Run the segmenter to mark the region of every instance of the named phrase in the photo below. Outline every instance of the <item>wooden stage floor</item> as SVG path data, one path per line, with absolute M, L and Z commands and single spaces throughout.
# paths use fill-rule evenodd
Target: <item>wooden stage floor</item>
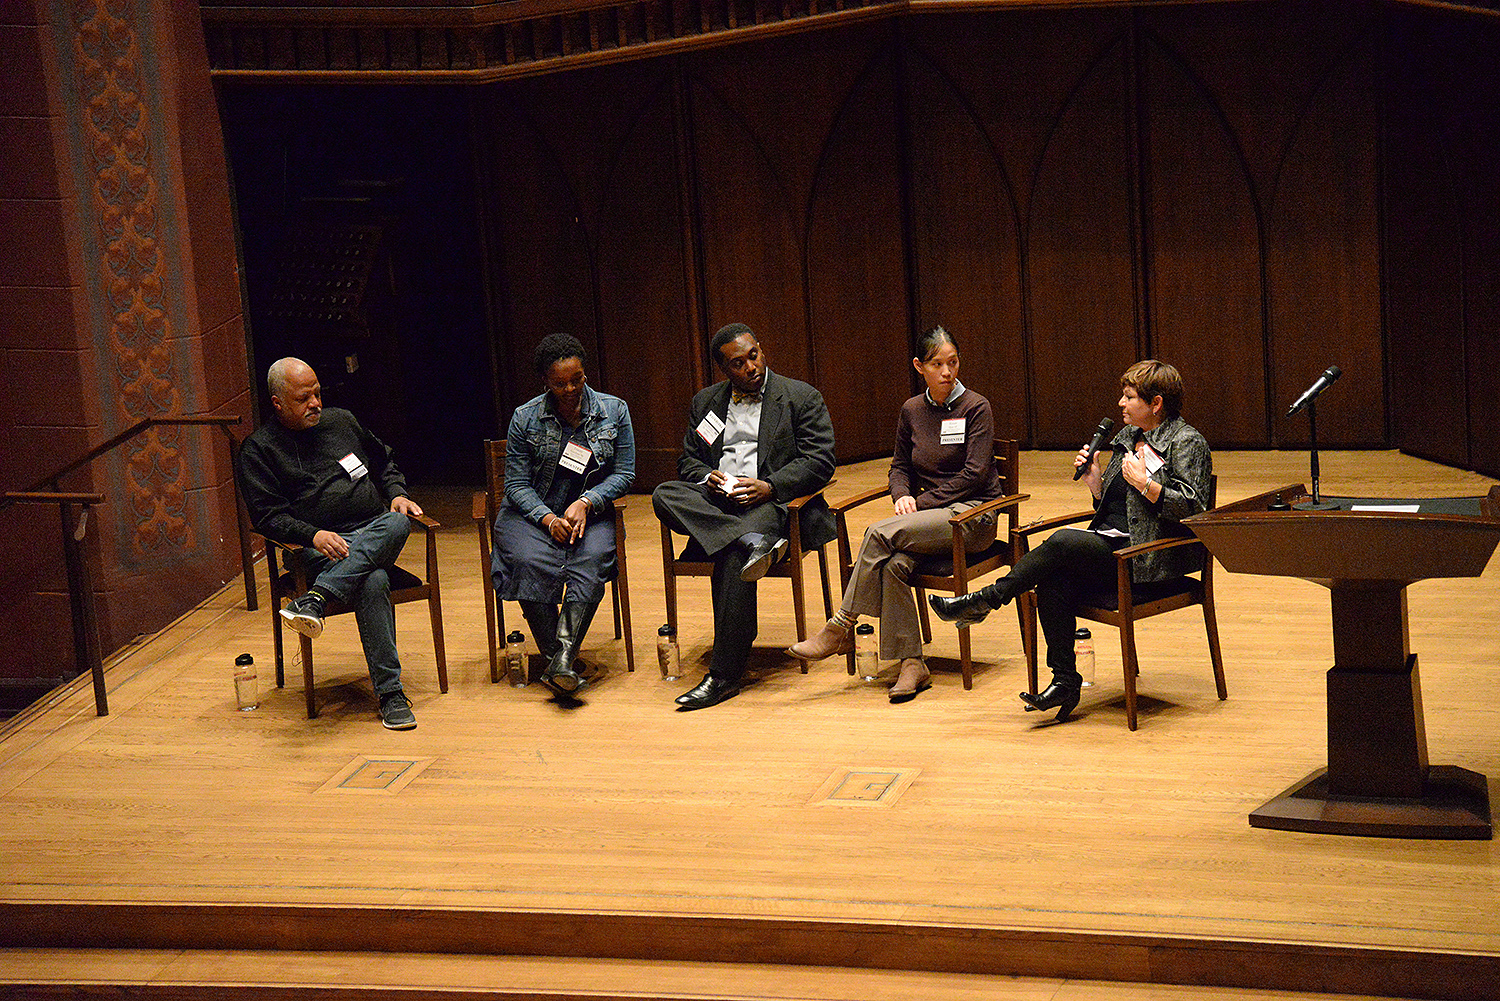
M 10 723 L 0 736 L 0 944 L 15 948 L 360 950 L 842 966 L 1435 997 L 1500 997 L 1500 900 L 1496 843 L 1350 838 L 1251 829 L 1246 814 L 1326 761 L 1324 672 L 1332 660 L 1327 591 L 1311 582 L 1220 574 L 1219 616 L 1230 699 L 1217 701 L 1197 609 L 1152 620 L 1140 628 L 1142 715 L 1138 732 L 1126 730 L 1116 632 L 1097 628 L 1098 682 L 1068 725 L 1020 711 L 1025 671 L 1012 607 L 975 628 L 975 688 L 962 690 L 953 629 L 935 622 L 933 687 L 908 705 L 889 706 L 884 685 L 848 677 L 842 657 L 800 671 L 779 650 L 795 638 L 786 583 L 764 582 L 756 684 L 719 708 L 677 713 L 671 699 L 697 681 L 711 636 L 706 580 L 689 582 L 682 596 L 685 678 L 668 683 L 656 671 L 653 634 L 664 618 L 658 533 L 647 497 L 632 497 L 627 516 L 638 671 L 631 676 L 602 607 L 584 652 L 602 673 L 579 707 L 564 707 L 543 688 L 490 684 L 477 547 L 465 490 L 417 497 L 445 524 L 440 537 L 450 692 L 439 695 L 424 613 L 410 605 L 397 612 L 405 678 L 420 727 L 398 734 L 380 728 L 351 620 L 333 620 L 317 649 L 320 718 L 306 720 L 297 665 L 276 691 L 262 565 L 262 611 L 246 612 L 238 580 L 159 633 L 139 640 L 109 661 L 110 716 L 96 719 L 86 678 Z M 1422 582 L 1409 589 L 1411 648 L 1419 655 L 1430 759 L 1500 777 L 1500 563 L 1478 579 Z M 1322 456 L 1325 493 L 1393 496 L 1484 494 L 1492 481 L 1391 452 L 1332 452 Z M 1023 454 L 1023 522 L 1087 506 L 1063 452 Z M 1304 453 L 1248 452 L 1216 455 L 1223 501 L 1307 478 Z M 254 654 L 265 694 L 257 711 L 236 712 L 231 664 L 240 651 Z M 835 498 L 884 481 L 883 462 L 841 468 Z M 885 789 L 879 800 L 826 798 L 848 771 Z M 813 622 L 820 622 L 813 560 L 808 563 Z

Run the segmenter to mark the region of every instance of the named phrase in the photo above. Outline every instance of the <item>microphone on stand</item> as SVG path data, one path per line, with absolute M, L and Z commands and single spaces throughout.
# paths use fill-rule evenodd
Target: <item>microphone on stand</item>
M 1083 476 L 1092 464 L 1097 454 L 1115 426 L 1113 419 L 1106 417 L 1100 421 L 1088 446 L 1088 455 L 1085 461 L 1075 468 L 1073 480 L 1077 481 Z
M 1291 417 L 1304 408 L 1341 376 L 1342 372 L 1338 366 L 1332 364 L 1325 371 L 1290 407 L 1286 416 Z

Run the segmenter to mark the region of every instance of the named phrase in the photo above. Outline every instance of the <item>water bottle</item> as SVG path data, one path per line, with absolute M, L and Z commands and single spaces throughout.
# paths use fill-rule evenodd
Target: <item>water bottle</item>
M 524 635 L 518 630 L 513 630 L 506 636 L 505 649 L 506 670 L 513 687 L 523 687 L 528 684 L 527 671 L 527 660 Z
M 258 685 L 257 672 L 252 655 L 243 652 L 234 661 L 234 681 L 239 711 L 249 711 L 258 708 Z
M 1082 677 L 1082 687 L 1090 687 L 1094 684 L 1096 663 L 1094 646 L 1090 630 L 1081 626 L 1075 633 L 1075 657 L 1076 669 Z
M 855 629 L 855 655 L 857 671 L 865 681 L 874 681 L 879 672 L 879 659 L 873 625 L 866 623 L 859 623 Z
M 680 651 L 677 641 L 675 631 L 670 624 L 663 624 L 658 631 L 657 649 L 660 668 L 663 679 L 668 680 L 676 680 L 680 675 Z

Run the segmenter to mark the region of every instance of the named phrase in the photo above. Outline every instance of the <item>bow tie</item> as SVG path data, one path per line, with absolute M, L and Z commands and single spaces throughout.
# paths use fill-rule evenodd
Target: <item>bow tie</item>
M 732 387 L 732 403 L 737 404 L 753 404 L 762 402 L 762 394 L 759 392 L 745 392 Z

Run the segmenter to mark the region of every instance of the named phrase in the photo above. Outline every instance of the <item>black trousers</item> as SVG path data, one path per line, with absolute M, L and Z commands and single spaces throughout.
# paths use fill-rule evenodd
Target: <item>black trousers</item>
M 1074 655 L 1074 636 L 1077 626 L 1075 609 L 1085 597 L 1103 592 L 1114 593 L 1117 580 L 1117 563 L 1114 553 L 1130 543 L 1127 537 L 1106 537 L 1090 531 L 1065 528 L 1056 531 L 1039 546 L 1021 558 L 1008 574 L 996 583 L 1007 601 L 1029 590 L 1036 590 L 1038 614 L 1047 648 L 1046 661 L 1056 683 L 1077 688 L 1082 682 Z
M 745 554 L 734 542 L 747 533 L 777 536 L 785 535 L 786 511 L 770 501 L 742 511 L 720 506 L 703 485 L 679 480 L 662 483 L 653 493 L 653 506 L 661 522 L 696 541 L 715 564 L 711 582 L 715 629 L 710 674 L 724 681 L 737 682 L 743 675 L 748 655 L 758 630 L 757 584 L 739 579 Z

